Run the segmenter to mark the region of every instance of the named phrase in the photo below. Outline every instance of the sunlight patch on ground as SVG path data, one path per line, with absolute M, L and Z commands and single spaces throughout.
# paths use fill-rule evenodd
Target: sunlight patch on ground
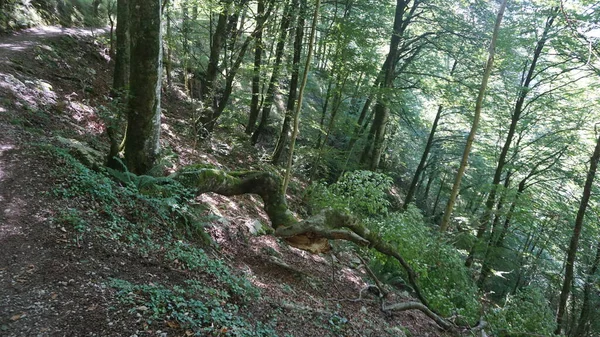
M 23 234 L 22 229 L 18 224 L 14 224 L 10 219 L 19 217 L 24 209 L 26 209 L 27 203 L 23 200 L 18 198 L 14 198 L 5 208 L 2 213 L 2 217 L 7 220 L 2 221 L 0 225 L 0 240 L 6 239 L 11 236 Z
M 14 149 L 14 146 L 10 144 L 0 144 L 0 156 L 1 156 L 6 152 Z M 5 177 L 5 173 L 3 168 L 4 167 L 0 166 L 0 180 L 1 180 Z M 0 162 L 1 164 L 1 160 Z
M 279 253 L 281 253 L 279 243 L 278 245 L 277 240 L 275 237 L 271 236 L 260 236 L 255 239 L 257 244 L 259 245 L 253 245 L 253 247 L 252 247 L 255 252 L 259 253 L 264 246 L 268 247 Z
M 29 42 L 19 42 L 19 44 L 15 43 L 0 43 L 0 49 L 4 49 L 14 51 L 21 51 L 26 49 L 32 46 L 33 44 Z
M 347 280 L 352 283 L 354 284 L 359 288 L 363 287 L 364 283 L 362 279 L 359 275 L 356 274 L 356 271 L 349 268 L 343 268 L 341 271 L 342 276 Z

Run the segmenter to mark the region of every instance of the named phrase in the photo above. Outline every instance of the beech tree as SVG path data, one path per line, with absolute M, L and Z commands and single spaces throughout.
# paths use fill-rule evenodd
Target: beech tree
M 127 111 L 127 128 L 125 146 L 125 160 L 129 171 L 138 174 L 144 174 L 152 168 L 158 158 L 160 150 L 160 133 L 161 111 L 160 107 L 162 75 L 162 48 L 161 11 L 162 7 L 161 0 L 146 1 L 142 0 L 129 0 L 129 11 L 136 14 L 131 16 L 130 32 L 131 36 L 131 54 L 129 92 Z

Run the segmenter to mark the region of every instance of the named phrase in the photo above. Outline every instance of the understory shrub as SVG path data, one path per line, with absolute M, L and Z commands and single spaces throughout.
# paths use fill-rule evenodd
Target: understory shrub
M 471 278 L 463 260 L 455 248 L 440 239 L 436 234 L 432 233 L 425 223 L 422 215 L 416 207 L 411 205 L 404 213 L 393 213 L 381 220 L 372 221 L 368 226 L 378 231 L 383 239 L 397 245 L 397 249 L 418 275 L 418 283 L 431 305 L 444 316 L 456 315 L 471 324 L 477 321 L 479 312 L 478 290 Z M 375 270 L 395 276 L 395 281 L 397 283 L 398 273 L 405 274 L 397 262 L 382 254 L 377 253 L 372 263 Z
M 310 198 L 310 207 L 315 213 L 325 208 L 330 208 L 346 210 L 360 217 L 379 217 L 387 214 L 390 203 L 387 199 L 387 193 L 391 187 L 393 182 L 389 176 L 379 173 L 368 171 L 355 171 L 345 173 L 336 183 L 329 185 L 322 183 L 314 183 L 309 192 Z
M 521 334 L 532 334 L 548 336 L 552 335 L 556 327 L 555 317 L 553 312 L 541 289 L 534 286 L 531 286 L 521 289 L 514 295 L 508 297 L 504 306 L 490 310 L 486 318 L 490 324 L 492 332 L 496 335 L 501 336 L 517 336 Z

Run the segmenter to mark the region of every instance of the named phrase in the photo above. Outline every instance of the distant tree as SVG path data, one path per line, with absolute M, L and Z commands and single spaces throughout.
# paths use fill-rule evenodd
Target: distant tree
M 485 92 L 494 62 L 496 42 L 498 38 L 500 24 L 502 20 L 506 6 L 508 0 L 504 0 L 498 12 L 490 46 L 488 58 L 484 72 L 478 96 L 476 102 L 474 118 L 471 129 L 464 150 L 462 160 L 455 178 L 451 193 L 440 226 L 440 231 L 445 232 L 448 226 L 450 219 L 459 190 L 462 178 L 466 169 L 470 152 L 477 130 L 481 114 Z
M 130 36 L 129 25 L 130 21 L 128 0 L 117 0 L 117 16 L 116 39 L 117 37 L 116 48 L 115 63 L 113 79 L 113 90 L 117 93 L 127 89 L 129 80 L 130 43 Z
M 131 39 L 131 55 L 129 95 L 127 114 L 128 125 L 126 134 L 125 149 L 125 159 L 128 169 L 135 174 L 145 174 L 152 168 L 159 154 L 160 120 L 161 71 L 162 45 L 161 22 L 161 0 L 130 0 L 131 23 L 130 27 Z
M 557 316 L 557 325 L 556 334 L 560 334 L 565 327 L 565 316 L 567 300 L 571 290 L 574 274 L 574 266 L 585 215 L 591 195 L 597 168 L 600 157 L 600 137 L 598 137 L 596 143 L 595 148 L 590 160 L 590 165 L 588 171 L 582 196 L 576 218 L 567 254 L 564 281 L 560 295 Z

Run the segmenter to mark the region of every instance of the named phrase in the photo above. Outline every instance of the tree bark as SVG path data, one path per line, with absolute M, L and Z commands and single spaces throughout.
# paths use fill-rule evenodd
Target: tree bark
M 117 7 L 116 48 L 115 63 L 113 77 L 113 82 L 112 95 L 118 99 L 119 104 L 126 104 L 128 95 L 129 84 L 130 48 L 131 41 L 129 27 L 130 23 L 129 8 L 128 0 L 117 0 Z M 122 149 L 121 142 L 122 137 L 119 137 L 122 126 L 121 117 L 118 113 L 115 120 L 109 122 L 106 129 L 110 144 L 110 148 L 106 160 L 106 166 L 113 168 L 119 167 L 115 158 Z
M 600 137 L 598 137 L 595 148 L 590 160 L 590 166 L 587 175 L 582 197 L 577 215 L 575 220 L 575 224 L 569 247 L 567 254 L 565 273 L 565 277 L 560 295 L 557 316 L 557 328 L 554 334 L 560 334 L 564 328 L 564 319 L 566 307 L 566 303 L 569 295 L 573 278 L 575 260 L 586 210 L 589 202 L 598 164 L 600 157 Z
M 286 107 L 286 111 L 280 134 L 272 158 L 272 164 L 277 165 L 281 160 L 285 148 L 291 136 L 291 127 L 297 96 L 300 65 L 304 32 L 305 21 L 304 17 L 306 9 L 306 0 L 301 0 L 300 11 L 298 17 L 298 22 L 295 30 L 294 51 L 292 66 L 292 71 L 289 90 L 288 98 Z
M 251 134 L 254 129 L 258 117 L 260 106 L 259 107 L 260 97 L 261 72 L 262 62 L 262 56 L 264 51 L 263 40 L 263 33 L 262 30 L 257 34 L 255 41 L 254 58 L 252 85 L 252 93 L 249 118 L 248 124 L 246 125 L 245 132 L 247 134 Z M 265 0 L 258 0 L 257 7 L 257 23 L 265 14 Z
M 315 8 L 312 19 L 312 24 L 309 39 L 308 51 L 307 53 L 302 81 L 299 90 L 299 95 L 297 104 L 295 108 L 292 133 L 290 141 L 290 148 L 287 160 L 285 174 L 282 185 L 282 191 L 285 195 L 291 177 L 294 149 L 297 136 L 299 132 L 299 121 L 300 113 L 304 96 L 304 91 L 306 86 L 314 48 L 314 43 L 316 32 L 319 15 L 321 0 L 316 0 Z
M 472 126 L 465 147 L 461 163 L 457 172 L 451 193 L 440 226 L 440 231 L 444 232 L 447 230 L 450 219 L 458 193 L 463 175 L 466 169 L 470 152 L 476 133 L 481 115 L 484 96 L 493 65 L 494 61 L 496 42 L 498 38 L 499 30 L 506 6 L 508 0 L 503 0 L 502 4 L 497 15 L 496 21 L 489 49 L 489 55 L 478 96 L 476 102 L 474 118 Z
M 217 107 L 218 98 L 216 94 L 216 82 L 220 69 L 219 65 L 221 56 L 221 52 L 227 36 L 227 24 L 232 0 L 223 0 L 221 3 L 223 8 L 219 15 L 214 33 L 212 34 L 212 38 L 208 65 L 205 76 L 202 81 L 202 85 L 200 89 L 200 97 L 205 105 L 200 121 L 206 133 L 211 133 L 215 124 L 214 117 Z
M 298 3 L 298 0 L 292 0 L 291 3 L 287 3 L 281 23 L 279 35 L 275 53 L 275 60 L 268 88 L 265 97 L 265 101 L 262 110 L 260 123 L 252 135 L 251 140 L 251 144 L 254 145 L 258 142 L 259 137 L 266 127 L 269 121 L 270 115 L 278 84 L 286 41 L 290 24 L 292 20 L 293 12 Z
M 382 68 L 383 77 L 380 88 L 384 91 L 393 87 L 393 82 L 396 76 L 396 67 L 398 60 L 399 47 L 403 34 L 411 20 L 411 14 L 406 19 L 404 16 L 407 11 L 414 12 L 418 6 L 418 1 L 413 4 L 409 10 L 409 4 L 413 1 L 409 0 L 397 0 L 396 5 L 392 35 L 391 35 L 388 54 Z M 362 156 L 366 161 L 370 170 L 376 170 L 379 165 L 383 148 L 385 133 L 389 117 L 389 108 L 385 102 L 383 96 L 384 92 L 380 92 L 375 105 L 374 118 L 370 131 L 373 141 L 368 143 L 364 150 L 364 155 Z
M 125 160 L 129 171 L 138 174 L 144 174 L 152 168 L 159 154 L 160 124 L 161 109 L 160 111 L 162 42 L 161 29 L 161 0 L 130 0 L 130 11 L 136 13 L 131 19 L 131 55 L 130 78 L 130 96 L 128 104 L 128 125 L 125 146 Z
M 113 91 L 116 93 L 121 94 L 128 89 L 129 79 L 130 49 L 130 37 L 129 24 L 130 20 L 128 0 L 117 0 L 117 5 L 116 48 L 116 52 L 115 65 L 113 79 Z
M 542 35 L 538 41 L 533 54 L 532 62 L 527 72 L 525 79 L 519 91 L 518 97 L 514 108 L 508 133 L 499 157 L 493 179 L 491 190 L 485 204 L 486 208 L 480 222 L 476 236 L 479 242 L 481 241 L 486 231 L 493 212 L 493 208 L 496 202 L 497 187 L 500 183 L 504 167 L 506 165 L 508 152 L 515 134 L 517 126 L 521 118 L 524 103 L 531 86 L 531 82 L 535 74 L 535 70 L 543 49 L 548 39 L 548 35 L 558 12 L 558 8 L 553 8 L 551 14 L 548 18 Z M 469 255 L 465 264 L 468 268 L 472 265 L 475 251 L 475 244 L 470 250 Z
M 594 285 L 594 279 L 595 275 L 598 270 L 600 263 L 600 240 L 598 244 L 595 258 L 587 273 L 586 281 L 583 289 L 584 296 L 580 315 L 575 332 L 573 335 L 575 337 L 584 337 L 588 328 L 592 312 L 591 303 L 590 304 L 592 293 L 591 295 Z

